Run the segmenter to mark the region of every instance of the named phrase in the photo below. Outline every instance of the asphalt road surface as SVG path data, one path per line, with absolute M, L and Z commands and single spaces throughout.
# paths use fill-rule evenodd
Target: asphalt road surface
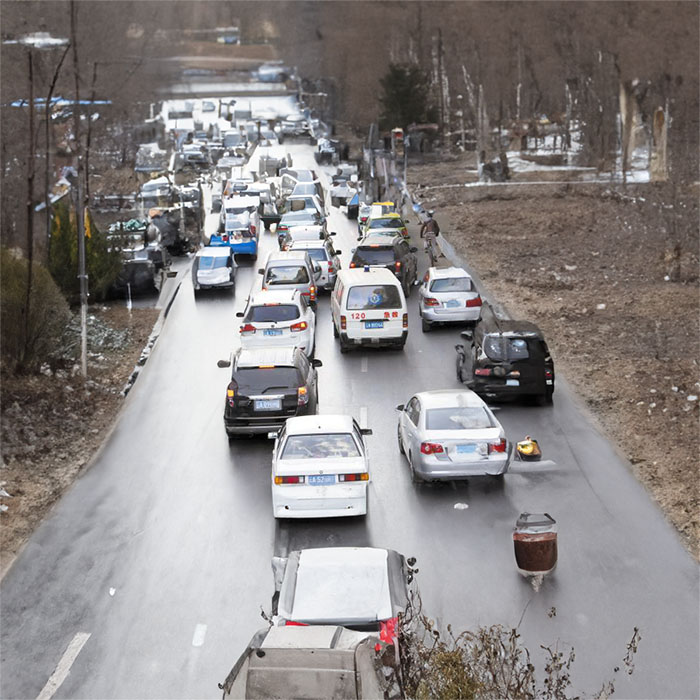
M 453 348 L 460 330 L 452 327 L 421 334 L 415 289 L 410 299 L 410 331 L 405 351 L 369 350 L 342 355 L 332 334 L 327 296 L 320 300 L 316 335 L 321 413 L 350 412 L 375 433 L 367 439 L 371 462 L 369 514 L 365 519 L 274 523 L 270 491 L 271 442 L 264 439 L 228 441 L 221 420 L 229 371 L 215 366 L 238 342 L 236 311 L 243 309 L 249 288 L 259 283 L 258 262 L 239 266 L 235 293 L 201 295 L 195 303 L 189 275 L 184 279 L 154 351 L 129 396 L 115 428 L 95 462 L 55 507 L 2 581 L 1 697 L 9 698 L 211 698 L 254 632 L 265 625 L 259 611 L 269 610 L 273 585 L 270 558 L 304 546 L 367 545 L 393 548 L 418 560 L 417 582 L 427 614 L 457 631 L 481 624 L 517 625 L 536 658 L 540 644 L 560 643 L 575 646 L 574 688 L 594 694 L 604 679 L 616 680 L 616 698 L 698 698 L 698 568 L 669 524 L 558 376 L 553 406 L 501 405 L 497 415 L 512 440 L 535 435 L 549 461 L 538 464 L 516 463 L 501 484 L 487 477 L 455 484 L 413 485 L 396 443 L 396 406 L 421 389 L 456 388 Z M 545 579 L 538 593 L 515 569 L 511 528 L 522 511 L 551 513 L 559 524 L 559 562 L 556 571 Z M 356 243 L 356 225 L 335 208 L 330 220 L 345 266 Z M 632 676 L 616 672 L 636 625 L 643 635 Z M 289 146 L 297 166 L 315 167 L 310 146 Z M 268 231 L 262 238 L 262 252 L 276 248 L 276 237 Z

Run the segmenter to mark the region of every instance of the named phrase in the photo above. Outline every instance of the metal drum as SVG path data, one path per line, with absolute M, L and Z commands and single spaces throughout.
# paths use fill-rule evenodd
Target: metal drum
M 539 514 L 522 513 L 517 520 L 513 535 L 514 547 L 516 562 L 520 573 L 527 576 L 541 576 L 549 573 L 556 567 L 558 554 L 557 543 L 557 528 L 556 521 L 547 513 Z

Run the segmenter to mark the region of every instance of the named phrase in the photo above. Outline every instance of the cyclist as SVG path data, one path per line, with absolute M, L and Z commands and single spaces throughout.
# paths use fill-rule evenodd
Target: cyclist
M 421 238 L 425 238 L 424 250 L 430 254 L 432 263 L 437 258 L 439 251 L 435 249 L 436 239 L 440 232 L 440 228 L 438 223 L 433 217 L 435 211 L 431 210 L 427 212 L 427 217 L 421 227 L 420 234 Z

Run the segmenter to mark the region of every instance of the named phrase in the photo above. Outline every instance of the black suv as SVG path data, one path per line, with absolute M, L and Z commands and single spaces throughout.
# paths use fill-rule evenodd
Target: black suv
M 417 277 L 417 259 L 416 254 L 417 248 L 410 246 L 403 236 L 399 235 L 392 237 L 382 234 L 368 234 L 363 238 L 358 247 L 354 249 L 349 268 L 376 267 L 384 267 L 392 271 L 401 282 L 405 296 L 409 297 L 413 285 Z
M 531 397 L 541 404 L 552 403 L 555 376 L 553 361 L 541 330 L 533 323 L 526 321 L 506 320 L 498 319 L 490 307 L 485 306 L 480 320 L 473 329 L 460 333 L 467 343 L 454 346 L 457 352 L 457 376 L 460 381 L 479 395 L 487 397 L 509 397 L 524 396 Z
M 296 347 L 237 349 L 232 361 L 220 361 L 219 366 L 232 366 L 232 377 L 227 389 L 224 414 L 225 429 L 230 438 L 240 435 L 265 434 L 278 431 L 290 416 L 310 415 L 317 412 L 318 396 L 316 368 L 323 364 L 318 359 L 310 360 Z

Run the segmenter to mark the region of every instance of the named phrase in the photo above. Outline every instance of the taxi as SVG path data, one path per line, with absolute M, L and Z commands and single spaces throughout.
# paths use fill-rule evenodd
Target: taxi
M 409 234 L 406 225 L 400 215 L 395 212 L 379 213 L 375 214 L 374 205 L 363 227 L 360 238 L 369 233 L 381 233 L 384 231 L 391 231 L 394 236 L 396 232 L 405 238 L 409 238 Z

